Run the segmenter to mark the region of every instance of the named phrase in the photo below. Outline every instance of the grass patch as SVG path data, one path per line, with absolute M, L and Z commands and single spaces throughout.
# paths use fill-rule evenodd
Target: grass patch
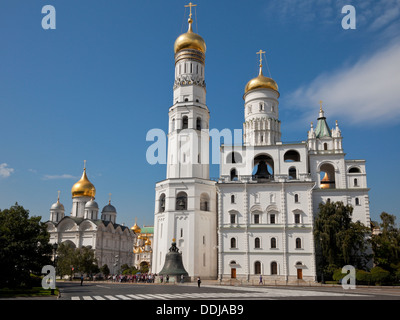
M 15 288 L 17 289 L 1 288 L 0 291 L 0 296 L 1 298 L 14 297 L 35 297 L 48 296 L 52 296 L 51 294 L 51 290 L 49 289 L 44 289 L 41 287 L 35 287 L 31 288 Z M 59 292 L 57 288 L 54 291 L 54 296 L 58 296 Z

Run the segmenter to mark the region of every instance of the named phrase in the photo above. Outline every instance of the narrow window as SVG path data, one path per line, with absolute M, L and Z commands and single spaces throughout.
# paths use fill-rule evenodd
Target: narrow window
M 270 240 L 271 244 L 271 248 L 276 248 L 276 244 L 277 246 L 276 242 L 276 238 L 271 238 L 271 242 Z
M 235 224 L 236 222 L 236 214 L 230 214 L 230 222 L 231 224 Z
M 260 238 L 256 237 L 258 238 L 255 238 L 255 243 L 254 244 L 255 248 L 260 248 Z
M 258 261 L 256 261 L 254 265 L 255 274 L 261 274 L 261 263 Z
M 324 143 L 324 150 L 328 150 L 328 144 L 326 143 Z
M 184 116 L 182 120 L 182 129 L 187 129 L 188 127 L 188 117 L 186 116 Z
M 235 195 L 231 195 L 231 203 L 235 203 Z
M 277 269 L 277 264 L 276 262 L 272 262 L 271 265 L 271 275 L 276 275 L 278 274 Z
M 260 218 L 259 214 L 255 214 L 254 217 L 254 224 L 259 224 L 260 222 Z
M 301 247 L 301 239 L 300 238 L 296 238 L 296 249 L 300 249 Z
M 295 194 L 294 199 L 295 199 L 295 203 L 298 203 L 299 202 L 299 198 L 298 194 Z
M 296 214 L 294 215 L 295 221 L 295 223 L 298 224 L 300 223 L 300 214 Z
M 355 198 L 355 205 L 360 205 L 359 198 Z
M 180 231 L 180 236 L 182 239 L 183 235 L 183 228 L 181 228 Z
M 201 118 L 197 118 L 196 123 L 196 128 L 197 130 L 201 130 Z
M 231 248 L 236 248 L 236 239 L 235 238 L 231 238 L 230 243 L 231 241 L 230 245 L 231 243 Z
M 270 214 L 270 222 L 271 224 L 275 224 L 276 223 L 275 220 L 275 214 Z
M 230 173 L 231 182 L 232 181 L 237 181 L 238 179 L 237 173 L 236 169 L 232 169 Z
M 355 177 L 354 182 L 354 187 L 357 187 L 358 185 L 358 181 Z

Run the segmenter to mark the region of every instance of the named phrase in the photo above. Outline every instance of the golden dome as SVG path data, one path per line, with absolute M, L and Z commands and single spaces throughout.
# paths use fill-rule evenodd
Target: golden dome
M 256 78 L 251 79 L 247 84 L 245 88 L 245 94 L 251 90 L 264 88 L 269 89 L 275 90 L 277 92 L 279 97 L 278 87 L 277 83 L 271 78 L 267 77 L 264 76 L 262 72 L 262 65 L 260 65 L 260 69 L 259 74 Z
M 81 178 L 81 179 L 73 185 L 72 190 L 71 188 L 72 197 L 90 197 L 94 199 L 96 192 L 96 190 L 94 186 L 88 179 L 86 173 L 86 169 L 85 167 Z
M 147 239 L 145 243 L 145 245 L 151 245 L 151 240 L 149 239 Z
M 193 20 L 189 17 L 188 24 L 189 22 L 189 27 L 187 32 L 179 36 L 176 40 L 174 46 L 174 52 L 176 53 L 184 49 L 194 49 L 200 51 L 203 53 L 207 52 L 206 51 L 206 45 L 204 40 L 201 36 L 197 34 L 192 31 L 192 24 Z
M 329 189 L 330 187 L 328 174 L 326 172 L 325 175 L 323 179 L 321 180 L 320 187 L 322 189 Z
M 141 232 L 141 228 L 138 226 L 136 222 L 135 223 L 135 224 L 132 228 L 131 226 L 131 230 L 135 232 L 136 233 L 140 233 Z

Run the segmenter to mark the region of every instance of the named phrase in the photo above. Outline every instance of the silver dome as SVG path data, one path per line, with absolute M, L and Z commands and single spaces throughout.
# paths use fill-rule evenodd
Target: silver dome
M 85 205 L 85 209 L 94 208 L 98 209 L 99 208 L 97 202 L 93 201 L 95 200 L 92 200 L 88 201 Z

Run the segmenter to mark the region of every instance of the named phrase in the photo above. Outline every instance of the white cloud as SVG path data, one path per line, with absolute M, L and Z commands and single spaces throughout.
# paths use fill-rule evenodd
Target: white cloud
M 0 178 L 6 178 L 10 176 L 15 170 L 12 168 L 8 167 L 8 164 L 4 163 L 1 163 L 0 166 Z
M 64 179 L 76 179 L 78 178 L 74 176 L 69 174 L 63 174 L 61 175 L 44 175 L 43 180 L 47 180 Z
M 389 46 L 370 56 L 362 58 L 352 66 L 344 67 L 332 73 L 321 74 L 309 84 L 301 87 L 288 95 L 288 102 L 290 106 L 303 109 L 307 120 L 314 119 L 318 112 L 319 100 L 323 101 L 324 108 L 329 118 L 336 117 L 353 123 L 366 124 L 374 123 L 379 124 L 385 121 L 395 123 L 400 122 L 400 109 L 399 105 L 400 97 L 400 42 Z

